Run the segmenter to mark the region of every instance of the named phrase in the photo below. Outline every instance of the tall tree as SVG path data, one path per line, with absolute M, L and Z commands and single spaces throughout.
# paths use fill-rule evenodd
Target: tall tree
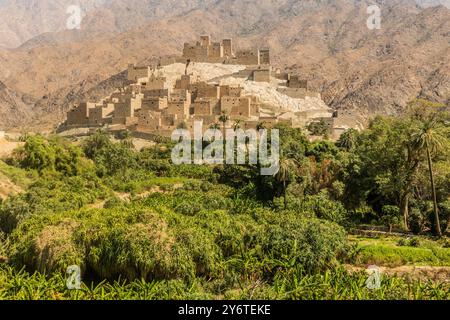
M 222 124 L 222 132 L 224 141 L 226 137 L 225 134 L 226 134 L 225 129 L 226 123 L 228 122 L 229 118 L 228 114 L 226 112 L 222 112 L 219 118 L 219 120 Z
M 296 160 L 289 158 L 282 157 L 280 160 L 280 167 L 278 172 L 276 175 L 276 180 L 282 184 L 283 191 L 284 205 L 284 209 L 288 208 L 287 207 L 287 193 L 286 195 L 287 186 L 288 182 L 293 180 L 293 178 L 298 170 L 298 163 Z
M 352 206 L 357 207 L 366 203 L 381 210 L 381 206 L 390 203 L 398 203 L 404 226 L 408 230 L 409 206 L 421 159 L 417 151 L 412 145 L 410 139 L 410 133 L 411 121 L 403 117 L 393 118 L 376 117 L 370 122 L 369 127 L 358 135 L 357 143 L 352 153 L 351 161 L 348 165 L 346 176 L 347 181 L 346 198 Z
M 268 128 L 267 127 L 265 122 L 263 120 L 262 122 L 258 122 L 258 124 L 256 126 L 256 130 L 259 130 L 257 131 L 264 129 Z
M 436 191 L 433 170 L 433 157 L 441 152 L 445 146 L 446 142 L 446 136 L 445 127 L 439 117 L 438 109 L 440 106 L 422 100 L 418 100 L 412 105 L 413 111 L 413 116 L 419 123 L 418 128 L 416 128 L 411 137 L 414 147 L 420 152 L 425 154 L 427 161 L 431 188 L 433 204 L 433 208 L 435 223 L 435 234 L 438 236 L 442 236 L 440 224 Z
M 235 131 L 241 128 L 242 126 L 242 120 L 238 119 L 234 121 L 233 127 L 234 131 Z

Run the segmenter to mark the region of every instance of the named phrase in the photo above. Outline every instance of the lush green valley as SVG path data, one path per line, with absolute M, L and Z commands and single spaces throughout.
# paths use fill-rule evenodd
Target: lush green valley
M 449 280 L 426 280 L 385 275 L 378 290 L 366 287 L 367 274 L 363 271 L 350 272 L 346 266 L 376 264 L 382 266 L 418 265 L 450 267 L 450 250 L 447 230 L 450 216 L 450 116 L 437 106 L 424 101 L 411 103 L 411 111 L 402 118 L 375 118 L 365 131 L 348 130 L 338 142 L 326 141 L 309 142 L 300 130 L 280 125 L 281 148 L 280 171 L 276 176 L 260 176 L 258 165 L 175 165 L 170 161 L 172 142 L 162 139 L 154 146 L 137 151 L 129 134 L 123 133 L 114 140 L 104 132 L 100 131 L 78 143 L 55 136 L 23 136 L 24 145 L 0 163 L 0 171 L 24 191 L 2 200 L 0 208 L 0 299 L 449 299 Z M 81 290 L 67 290 L 65 280 L 66 270 L 69 265 L 79 265 L 82 271 L 83 284 Z M 363 232 L 363 236 L 352 235 L 362 225 L 374 226 L 380 233 Z

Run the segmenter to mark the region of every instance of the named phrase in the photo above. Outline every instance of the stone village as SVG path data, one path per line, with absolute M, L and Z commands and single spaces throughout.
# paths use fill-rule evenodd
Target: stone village
M 241 85 L 237 86 L 208 81 L 199 81 L 189 71 L 194 64 L 201 63 L 244 66 L 232 76 L 257 83 L 276 83 L 276 92 L 294 99 L 306 99 L 313 97 L 320 99 L 320 93 L 308 91 L 308 82 L 295 75 L 284 73 L 272 66 L 270 60 L 270 50 L 266 48 L 260 49 L 234 50 L 232 39 L 225 39 L 220 42 L 212 42 L 210 36 L 201 36 L 200 41 L 184 44 L 183 55 L 172 59 L 161 60 L 157 66 L 142 66 L 129 65 L 126 85 L 118 89 L 108 97 L 96 102 L 84 102 L 71 109 L 67 114 L 67 120 L 62 126 L 65 130 L 73 128 L 91 128 L 106 127 L 112 131 L 129 130 L 142 137 L 163 136 L 170 136 L 175 129 L 180 128 L 192 129 L 195 122 L 201 121 L 205 130 L 214 126 L 229 128 L 255 129 L 262 125 L 269 128 L 278 123 L 285 123 L 293 127 L 303 127 L 312 122 L 327 123 L 331 135 L 335 136 L 344 130 L 333 125 L 337 114 L 331 110 L 324 116 L 316 116 L 303 112 L 294 112 L 287 110 L 275 112 L 266 112 L 258 95 L 247 93 Z M 176 63 L 186 64 L 185 70 L 172 85 L 160 70 L 164 66 L 170 65 Z

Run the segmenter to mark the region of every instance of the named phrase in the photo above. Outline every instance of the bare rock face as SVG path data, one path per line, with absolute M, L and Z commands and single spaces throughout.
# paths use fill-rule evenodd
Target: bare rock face
M 64 31 L 41 34 L 14 50 L 0 50 L 0 79 L 8 88 L 8 93 L 0 102 L 0 126 L 20 125 L 10 119 L 18 117 L 38 128 L 44 123 L 47 128 L 61 121 L 65 111 L 74 103 L 91 95 L 95 96 L 119 84 L 114 76 L 124 71 L 129 63 L 137 63 L 172 54 L 180 54 L 184 42 L 196 39 L 199 34 L 209 33 L 215 38 L 233 37 L 236 46 L 242 48 L 258 46 L 270 47 L 273 63 L 308 80 L 312 90 L 321 92 L 324 101 L 342 114 L 367 118 L 377 114 L 396 114 L 402 111 L 409 100 L 419 97 L 450 104 L 450 11 L 444 0 L 434 1 L 396 0 L 379 2 L 381 13 L 381 29 L 370 30 L 367 26 L 367 5 L 374 2 L 363 0 L 285 0 L 243 1 L 239 0 L 201 1 L 161 1 L 151 0 L 137 1 L 100 0 L 88 11 L 80 31 Z M 27 1 L 41 7 L 50 1 Z M 4 4 L 0 9 L 0 25 L 4 20 L 2 14 L 6 8 Z M 23 0 L 5 0 L 7 4 L 26 2 Z M 27 35 L 15 42 L 20 44 L 32 35 Z
M 31 106 L 30 101 L 27 101 L 27 97 L 18 93 L 14 92 L 7 88 L 5 84 L 0 81 L 0 130 L 8 129 L 20 126 L 27 123 L 31 118 Z

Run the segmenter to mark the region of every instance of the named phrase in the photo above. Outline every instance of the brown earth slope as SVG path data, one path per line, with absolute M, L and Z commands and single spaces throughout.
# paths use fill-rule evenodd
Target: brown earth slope
M 233 37 L 238 47 L 267 46 L 271 47 L 273 63 L 299 73 L 310 82 L 312 88 L 320 91 L 328 104 L 342 111 L 369 117 L 375 114 L 394 114 L 401 111 L 410 99 L 421 97 L 449 104 L 450 80 L 450 10 L 444 6 L 420 9 L 413 0 L 393 0 L 382 5 L 382 26 L 380 30 L 369 30 L 366 25 L 368 15 L 366 1 L 340 0 L 307 0 L 303 1 L 283 0 L 242 1 L 238 0 L 217 0 L 165 19 L 162 18 L 119 34 L 99 34 L 92 37 L 80 37 L 76 40 L 50 42 L 40 37 L 35 44 L 12 50 L 0 50 L 0 78 L 12 94 L 27 102 L 25 106 L 18 105 L 20 112 L 8 113 L 8 105 L 0 96 L 0 127 L 15 127 L 23 110 L 31 110 L 31 120 L 26 122 L 35 126 L 50 127 L 64 119 L 64 112 L 74 102 L 86 97 L 104 95 L 107 91 L 120 83 L 121 73 L 129 62 L 138 62 L 171 54 L 180 54 L 183 42 L 195 39 L 199 34 L 210 33 L 214 38 Z M 58 33 L 58 37 L 65 38 L 64 34 Z M 99 18 L 96 23 L 103 24 Z

